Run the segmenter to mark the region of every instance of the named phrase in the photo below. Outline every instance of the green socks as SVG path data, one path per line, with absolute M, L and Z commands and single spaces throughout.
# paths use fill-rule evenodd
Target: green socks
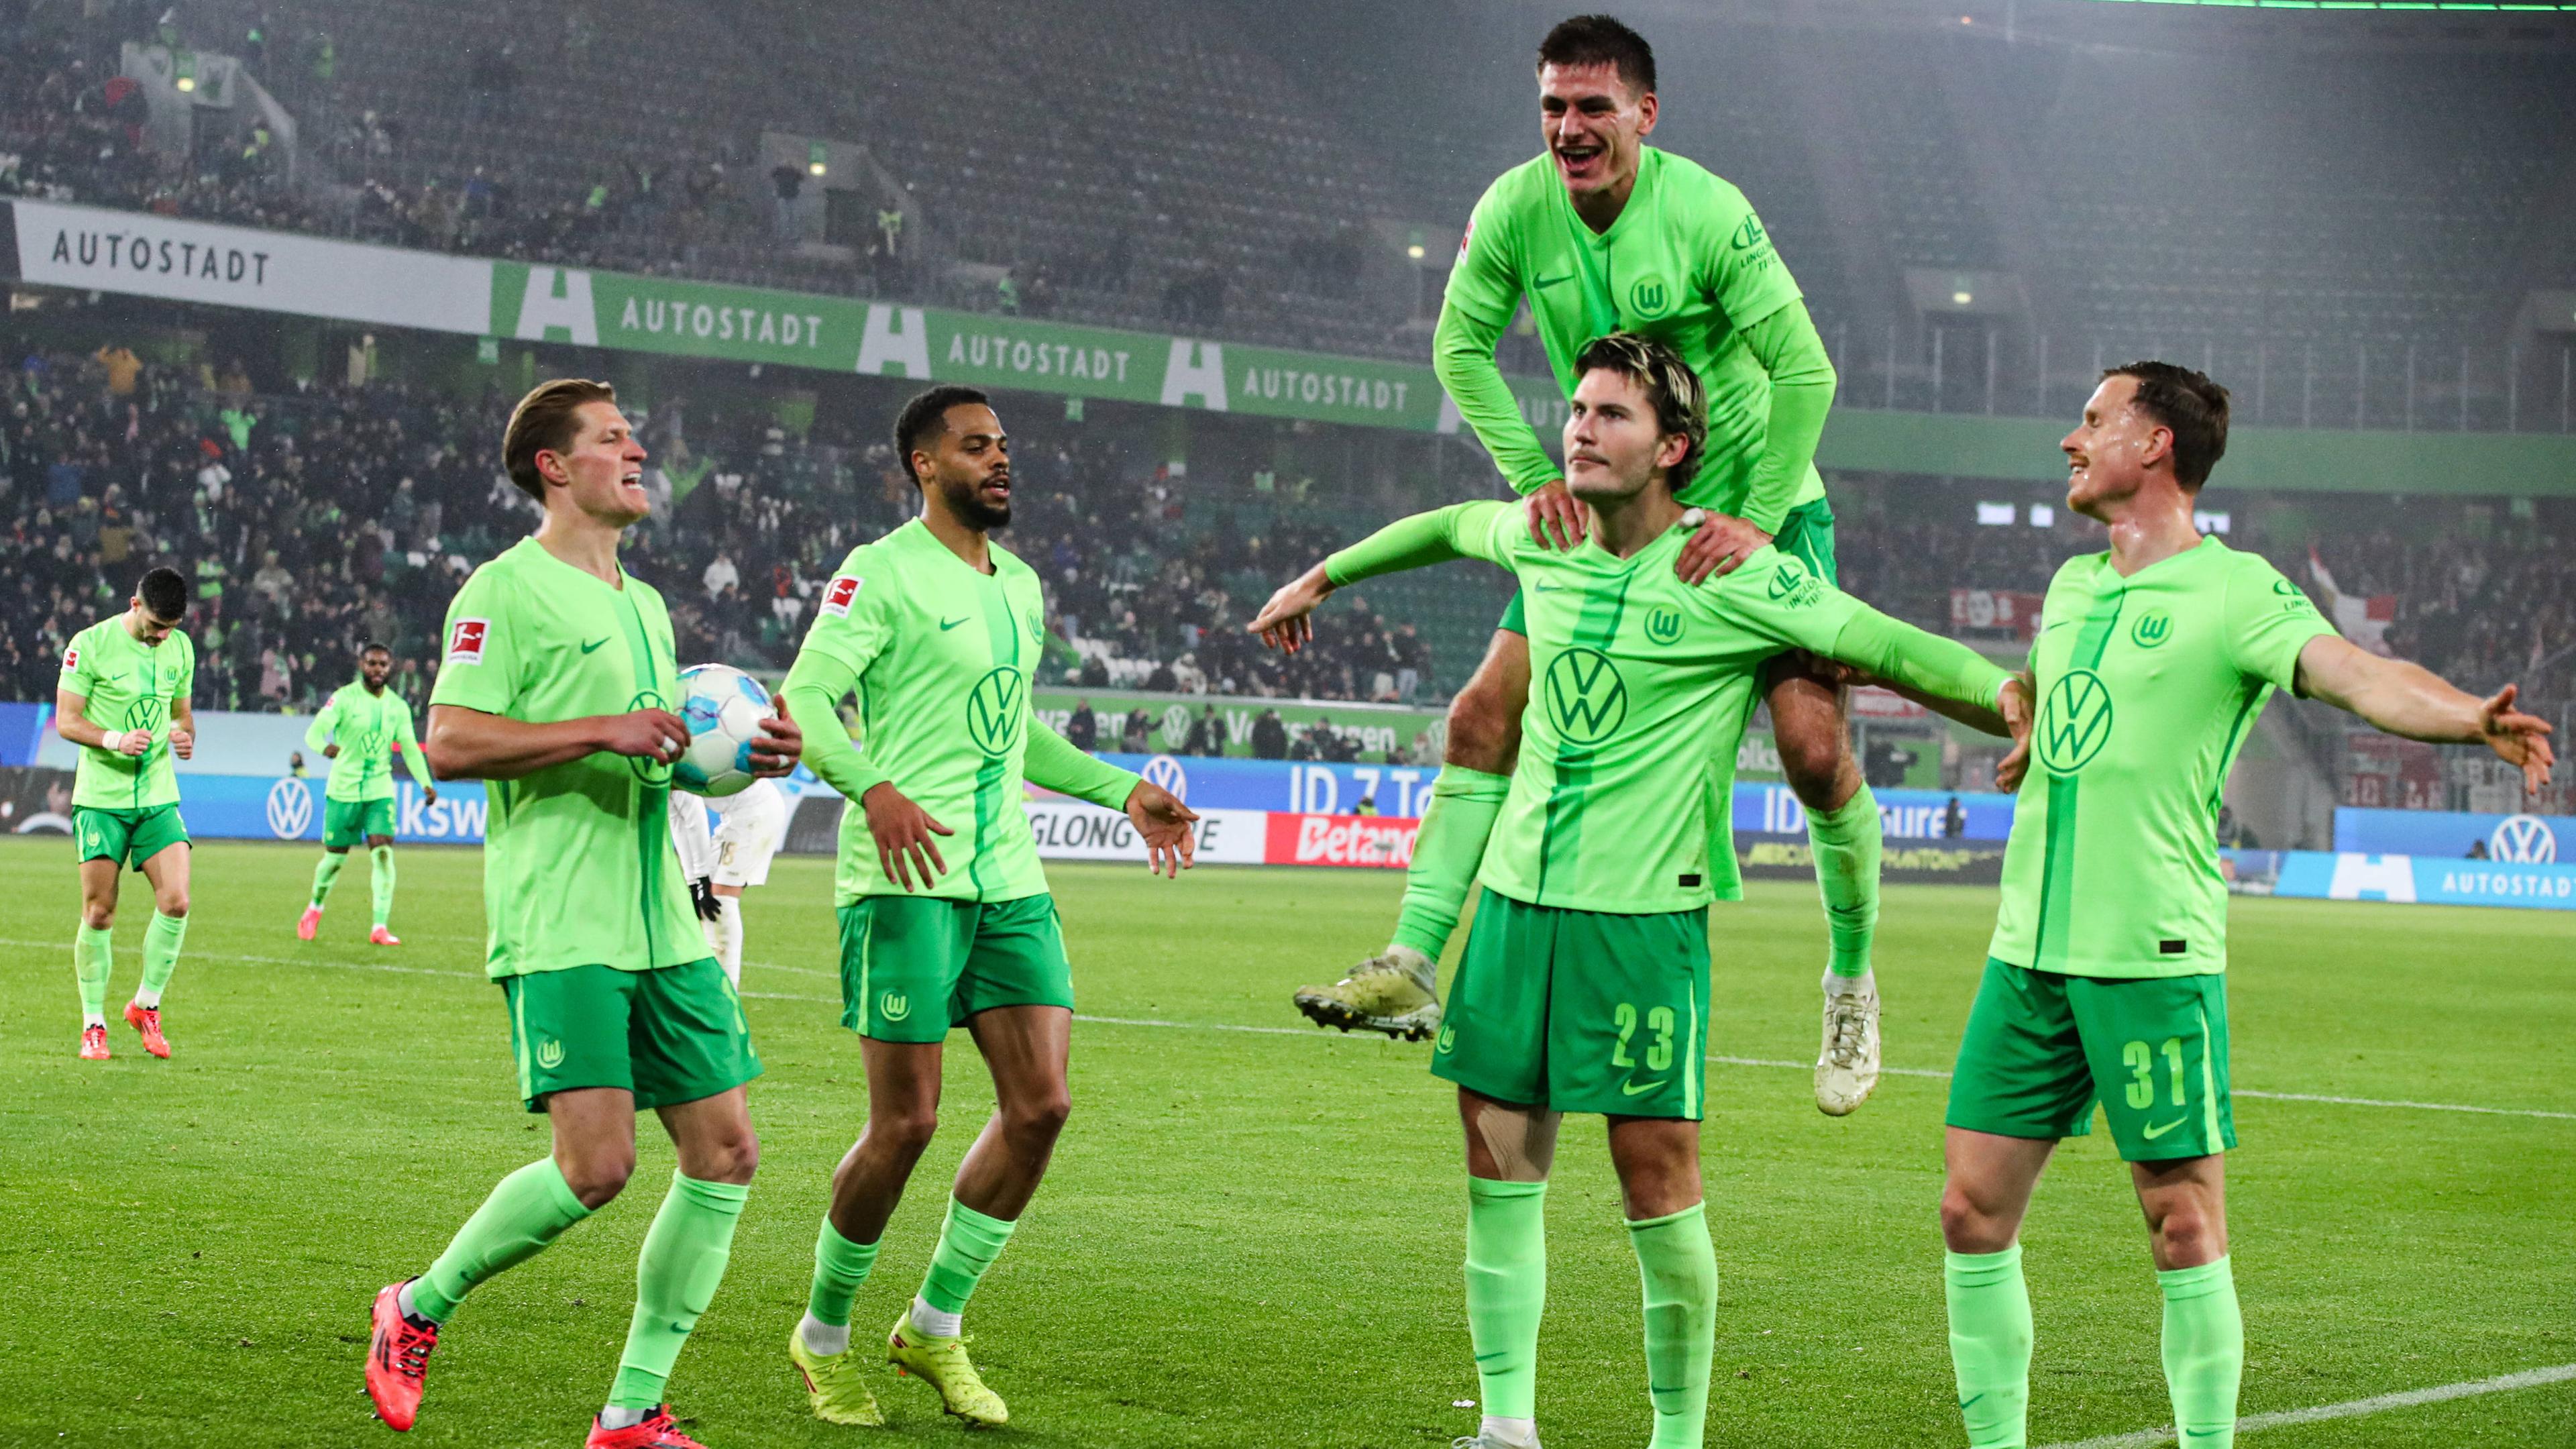
M 346 860 L 346 854 L 325 851 L 315 870 L 313 888 L 309 906 L 317 909 L 323 906 Z
M 554 1160 L 550 1156 L 519 1169 L 500 1182 L 427 1271 L 411 1285 L 410 1310 L 434 1322 L 444 1323 L 471 1287 L 539 1253 L 573 1223 L 590 1214 L 570 1188 Z
M 998 1256 L 1015 1229 L 1015 1222 L 993 1218 L 970 1208 L 952 1198 L 918 1299 L 944 1321 L 923 1323 L 917 1313 L 914 1325 L 926 1334 L 955 1337 L 954 1316 L 961 1314 L 980 1280 Z
M 1416 949 L 1436 963 L 1455 929 L 1480 866 L 1486 844 L 1509 789 L 1509 777 L 1446 764 L 1437 777 L 1417 835 L 1394 943 Z
M 748 1185 L 700 1181 L 675 1172 L 671 1187 L 645 1239 L 638 1265 L 638 1295 L 625 1345 L 608 1400 L 611 1409 L 646 1410 L 662 1403 L 668 1376 L 694 1325 L 712 1300 L 726 1270 L 734 1234 L 748 1194 Z
M 74 961 L 80 998 L 86 1025 L 103 1024 L 112 962 L 112 936 L 109 930 L 91 928 L 84 923 L 76 928 Z
M 396 876 L 391 847 L 381 846 L 370 849 L 372 869 L 373 925 L 380 928 L 387 926 L 394 897 Z
M 1527 1421 L 1534 1418 L 1535 1358 L 1546 1289 L 1544 1182 L 1509 1182 L 1470 1177 L 1465 1269 L 1467 1313 L 1486 1417 Z M 1699 1381 L 1704 1395 L 1706 1362 Z
M 144 937 L 142 982 L 134 1001 L 147 1008 L 157 1008 L 162 994 L 175 971 L 187 928 L 187 917 L 162 915 L 156 911 Z
M 1995 1254 L 1945 1254 L 1945 1278 L 1950 1337 L 1959 1404 L 1971 1449 L 2019 1449 L 2025 1445 L 2029 1376 L 2033 1338 L 2032 1315 L 2021 1263 L 2022 1250 L 2018 1244 Z
M 809 1294 L 808 1315 L 823 1325 L 846 1328 L 849 1322 L 855 1294 L 868 1275 L 879 1254 L 881 1243 L 855 1243 L 840 1234 L 826 1217 L 816 1243 L 814 1272 Z
M 1719 1281 L 1703 1203 L 1669 1215 L 1627 1223 L 1643 1286 L 1644 1344 L 1654 1421 L 1649 1449 L 1699 1449 L 1704 1441 Z
M 2239 1388 L 2244 1360 L 2243 1324 L 2229 1259 L 2223 1256 L 2209 1264 L 2157 1272 L 2164 1299 L 2162 1359 L 2181 1442 L 2195 1449 L 2229 1449 L 2233 1444 Z
M 1882 828 L 1875 797 L 1865 784 L 1841 806 L 1828 812 L 1809 812 L 1807 816 L 1812 856 L 1829 925 L 1830 951 L 1827 970 L 1840 976 L 1859 977 L 1871 973 L 1871 947 L 1878 918 Z

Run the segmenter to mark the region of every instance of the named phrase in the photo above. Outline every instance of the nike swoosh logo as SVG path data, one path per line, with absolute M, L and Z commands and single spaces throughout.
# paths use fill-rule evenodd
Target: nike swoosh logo
M 1569 273 L 1556 276 L 1535 279 L 1532 284 L 1533 289 L 1544 289 L 1572 279 L 1575 274 Z
M 1542 582 L 1533 586 L 1533 592 L 1550 592 L 1559 591 L 1568 586 L 1559 584 Z
M 2069 625 L 2074 621 L 2060 621 L 2045 624 L 2040 632 L 2049 632 Z
M 2143 1129 L 2142 1136 L 2147 1140 L 2153 1140 L 2182 1125 L 2186 1119 L 2178 1119 L 2160 1126 L 2150 1125 Z
M 1967 1399 L 1959 1401 L 1958 1407 L 1964 1411 L 1987 1395 L 1982 1392 Z
M 599 640 L 584 643 L 581 647 L 580 652 L 585 655 L 592 653 L 610 641 L 604 637 Z
M 940 624 L 941 631 L 945 632 L 970 621 L 972 616 L 968 616 L 954 620 L 943 619 Z
M 1625 1083 L 1622 1088 L 1624 1096 L 1633 1097 L 1667 1084 L 1670 1079 L 1659 1079 L 1655 1081 L 1641 1084 L 1635 1083 Z

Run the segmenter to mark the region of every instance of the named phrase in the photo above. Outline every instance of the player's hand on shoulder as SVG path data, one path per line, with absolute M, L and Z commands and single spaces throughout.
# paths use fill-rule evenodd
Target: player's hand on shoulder
M 1688 585 L 1696 586 L 1711 577 L 1722 577 L 1736 569 L 1754 552 L 1773 541 L 1773 535 L 1740 517 L 1705 511 L 1692 538 L 1684 546 L 1676 562 L 1676 574 Z
M 1166 789 L 1149 781 L 1139 781 L 1125 803 L 1125 811 L 1149 849 L 1149 871 L 1176 879 L 1179 871 L 1194 866 L 1195 838 L 1189 826 L 1200 817 Z
M 1565 481 L 1560 478 L 1543 484 L 1524 499 L 1530 536 L 1541 545 L 1568 552 L 1586 537 L 1587 514 L 1582 505 L 1573 498 Z
M 648 708 L 605 717 L 602 746 L 605 751 L 623 756 L 651 759 L 664 764 L 675 762 L 685 749 L 690 737 L 686 724 L 680 716 L 666 709 Z
M 764 721 L 760 732 L 753 742 L 751 757 L 754 776 L 761 778 L 779 778 L 793 773 L 801 756 L 803 738 L 801 728 L 791 718 L 784 697 L 774 700 L 774 713 Z
M 881 871 L 908 892 L 915 889 L 914 874 L 920 875 L 920 888 L 929 888 L 947 868 L 932 835 L 955 834 L 887 781 L 867 789 L 859 802 L 880 855 Z

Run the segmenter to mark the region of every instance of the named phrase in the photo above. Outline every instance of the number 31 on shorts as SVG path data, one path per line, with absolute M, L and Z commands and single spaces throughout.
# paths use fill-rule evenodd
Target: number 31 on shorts
M 2156 1049 L 2144 1040 L 2131 1040 L 2122 1050 L 2123 1061 L 2134 1077 L 2125 1090 L 2126 1103 L 2131 1109 L 2144 1110 L 2154 1106 L 2156 1093 L 2154 1078 L 2156 1056 L 2162 1054 L 2169 1076 L 2171 1106 L 2187 1106 L 2183 1042 L 2180 1037 L 2169 1037 Z

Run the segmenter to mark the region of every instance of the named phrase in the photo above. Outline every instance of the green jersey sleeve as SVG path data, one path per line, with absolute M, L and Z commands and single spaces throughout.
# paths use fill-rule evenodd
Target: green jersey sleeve
M 192 707 L 196 659 L 193 640 L 184 634 L 174 634 L 173 638 L 181 647 L 180 662 L 171 698 L 172 713 L 176 714 L 181 707 Z
M 1483 325 L 1489 349 L 1517 307 L 1523 288 L 1513 226 L 1503 180 L 1491 185 L 1473 208 L 1444 290 L 1444 309 L 1455 308 L 1465 318 Z
M 335 692 L 313 719 L 304 735 L 304 748 L 318 752 L 322 750 L 332 741 L 342 704 L 342 696 Z
M 1514 491 L 1526 494 L 1562 475 L 1506 384 L 1495 356 L 1495 346 L 1517 307 L 1523 291 L 1517 232 L 1501 180 L 1479 202 L 1463 235 L 1433 337 L 1434 373 Z
M 1801 295 L 1800 289 L 1779 256 L 1749 200 L 1732 184 L 1704 171 L 1700 173 L 1705 190 L 1693 212 L 1702 229 L 1697 250 L 1703 261 L 1702 283 L 1738 331 L 1747 330 Z
M 445 650 L 431 696 L 432 705 L 452 705 L 507 717 L 520 696 L 521 654 L 513 591 L 495 575 L 495 565 L 489 563 L 471 575 L 449 606 L 444 625 Z
M 388 690 L 387 698 L 394 731 L 394 737 L 400 748 L 406 768 L 416 785 L 425 789 L 434 787 L 415 730 L 415 723 L 409 704 Z
M 1797 559 L 1767 545 L 1757 550 L 1735 571 L 1702 586 L 1722 620 L 1745 634 L 1822 654 L 1831 654 L 1845 626 L 1865 607 L 1853 596 L 1843 593 Z
M 87 644 L 81 636 L 76 636 L 65 650 L 58 679 L 59 688 L 78 695 L 85 699 L 94 694 L 99 677 L 98 668 L 103 661 L 98 659 L 95 645 Z
M 2337 633 L 2300 588 L 2258 554 L 2236 553 L 2224 597 L 2224 634 L 2229 660 L 2239 672 L 2294 693 L 2299 653 L 2311 639 Z
M 817 774 L 852 802 L 890 778 L 843 729 L 836 709 L 839 700 L 857 688 L 869 665 L 882 653 L 892 633 L 890 606 L 898 581 L 864 572 L 860 554 L 854 550 L 825 588 L 815 621 L 780 691 L 800 723 L 810 719 L 805 760 Z
M 1023 763 L 1024 777 L 1032 784 L 1115 810 L 1123 808 L 1142 776 L 1080 751 L 1039 718 L 1031 717 Z
M 1326 558 L 1326 579 L 1339 587 L 1381 575 L 1468 557 L 1510 568 L 1511 529 L 1517 524 L 1516 506 L 1496 500 L 1481 500 L 1449 506 L 1401 519 Z

